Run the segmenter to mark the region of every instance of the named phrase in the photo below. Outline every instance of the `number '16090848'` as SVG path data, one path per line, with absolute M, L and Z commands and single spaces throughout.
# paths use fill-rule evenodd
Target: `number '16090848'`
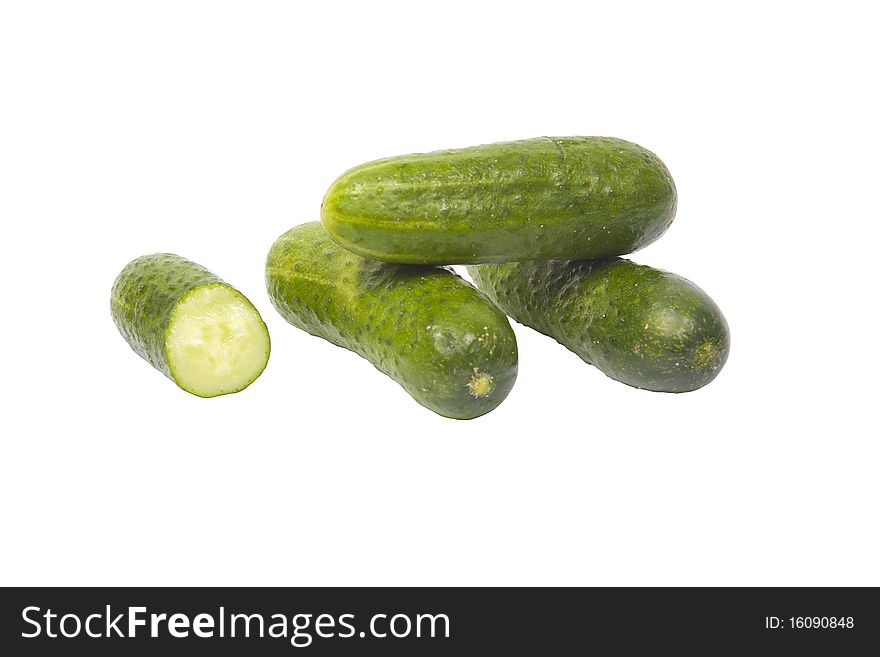
M 850 629 L 854 628 L 854 618 L 850 616 L 832 617 L 819 616 L 811 617 L 797 617 L 793 616 L 786 619 L 774 616 L 765 616 L 765 629 L 785 629 L 786 627 L 794 629 Z

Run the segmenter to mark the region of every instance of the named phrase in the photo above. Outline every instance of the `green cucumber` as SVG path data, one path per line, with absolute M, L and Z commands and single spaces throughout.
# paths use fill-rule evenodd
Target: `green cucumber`
M 635 144 L 618 139 L 597 137 L 541 138 L 390 158 L 357 166 L 340 176 L 327 191 L 323 201 L 321 219 L 326 229 L 339 244 L 361 256 L 397 263 L 424 264 L 457 264 L 561 258 L 572 259 L 596 258 L 630 253 L 658 239 L 672 222 L 676 207 L 676 189 L 667 168 L 654 154 Z
M 201 397 L 211 397 L 241 391 L 256 379 L 266 366 L 270 351 L 270 341 L 267 328 L 258 312 L 246 297 L 200 265 L 174 254 L 152 254 L 135 259 L 124 268 L 115 281 L 111 294 L 111 314 L 120 332 L 134 351 L 188 392 Z
M 441 415 L 458 419 L 472 419 L 493 410 L 504 400 L 514 384 L 517 371 L 517 344 L 507 318 L 480 292 L 447 268 L 401 266 L 361 258 L 338 246 L 317 221 L 295 227 L 281 236 L 271 247 L 266 264 L 266 284 L 273 305 L 290 324 L 357 353 L 400 384 L 417 402 Z
M 682 277 L 623 259 L 613 258 L 599 261 L 540 261 L 468 267 L 468 271 L 476 283 L 500 308 L 517 321 L 551 337 L 612 378 L 638 388 L 666 392 L 685 392 L 700 388 L 713 380 L 726 362 L 730 342 L 728 325 L 717 305 L 698 287 Z

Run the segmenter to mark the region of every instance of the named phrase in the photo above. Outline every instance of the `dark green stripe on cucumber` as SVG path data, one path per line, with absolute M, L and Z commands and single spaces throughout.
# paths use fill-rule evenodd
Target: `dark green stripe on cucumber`
M 447 268 L 395 265 L 362 258 L 338 246 L 317 221 L 294 227 L 279 238 L 270 249 L 266 265 L 266 282 L 270 298 L 281 315 L 294 326 L 355 352 L 400 384 L 417 402 L 443 416 L 460 419 L 472 419 L 495 409 L 510 392 L 517 374 L 517 344 L 508 320 L 483 294 Z
M 134 351 L 188 392 L 201 397 L 210 397 L 242 391 L 261 374 L 269 359 L 270 343 L 268 331 L 258 312 L 246 297 L 202 266 L 174 254 L 152 254 L 135 259 L 124 268 L 115 281 L 111 294 L 111 314 L 120 332 Z
M 396 263 L 441 264 L 500 262 L 557 258 L 582 259 L 628 254 L 650 243 L 664 233 L 674 218 L 677 197 L 674 183 L 664 163 L 651 152 L 635 144 L 618 139 L 597 137 L 542 138 L 388 158 L 358 166 L 341 175 L 326 192 L 322 207 L 322 222 L 333 238 L 344 247 L 362 256 Z
M 666 392 L 685 392 L 700 388 L 713 380 L 727 361 L 730 341 L 728 325 L 720 310 L 708 295 L 691 282 L 677 275 L 619 258 L 595 261 L 538 261 L 470 266 L 468 270 L 478 287 L 512 318 L 553 338 L 610 377 L 637 388 Z

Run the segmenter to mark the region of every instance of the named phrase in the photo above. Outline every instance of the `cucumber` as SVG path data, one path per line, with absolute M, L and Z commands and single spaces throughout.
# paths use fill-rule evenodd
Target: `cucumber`
M 114 283 L 111 294 L 111 314 L 120 332 L 134 351 L 188 392 L 201 397 L 211 397 L 241 391 L 262 373 L 269 359 L 270 341 L 267 328 L 258 312 L 246 297 L 203 267 L 177 255 L 160 253 L 140 257 L 127 264 Z
M 619 258 L 596 261 L 541 261 L 470 266 L 468 270 L 478 287 L 512 318 L 553 338 L 610 377 L 634 387 L 663 392 L 685 392 L 700 388 L 713 380 L 727 361 L 730 341 L 728 325 L 717 305 L 698 287 L 683 277 Z
M 324 196 L 321 218 L 326 229 L 339 244 L 361 256 L 397 263 L 424 264 L 459 264 L 560 258 L 581 259 L 628 254 L 654 241 L 664 233 L 674 218 L 677 197 L 674 183 L 665 165 L 652 153 L 635 144 L 618 139 L 597 137 L 541 138 L 390 158 L 356 166 L 337 179 Z
M 517 344 L 508 320 L 483 294 L 447 268 L 401 266 L 361 258 L 338 246 L 317 221 L 291 228 L 274 243 L 266 260 L 266 283 L 273 305 L 290 324 L 357 353 L 400 384 L 417 402 L 441 415 L 458 419 L 471 419 L 491 411 L 501 403 L 512 388 L 517 374 Z

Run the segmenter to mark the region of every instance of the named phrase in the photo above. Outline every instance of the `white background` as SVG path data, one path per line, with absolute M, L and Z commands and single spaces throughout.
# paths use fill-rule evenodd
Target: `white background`
M 867 3 L 738 3 L 722 10 L 713 3 L 459 2 L 174 2 L 6 2 L 0 10 L 0 212 L 2 220 L 2 417 L 0 581 L 4 584 L 246 585 L 709 585 L 879 585 L 877 380 L 878 172 L 877 34 Z M 509 399 L 491 414 L 469 423 L 444 419 L 422 408 L 366 361 L 285 324 L 270 305 L 263 285 L 263 261 L 274 238 L 294 224 L 317 219 L 324 190 L 340 172 L 360 162 L 384 156 L 544 135 L 613 135 L 641 143 L 665 159 L 681 196 L 678 215 L 666 236 L 633 258 L 689 277 L 715 298 L 732 326 L 732 356 L 717 380 L 703 390 L 679 396 L 638 391 L 612 381 L 547 338 L 517 324 L 521 375 Z M 109 290 L 118 271 L 132 258 L 154 251 L 175 251 L 212 269 L 252 298 L 270 327 L 274 350 L 265 375 L 241 394 L 203 401 L 178 389 L 129 350 L 109 317 Z

